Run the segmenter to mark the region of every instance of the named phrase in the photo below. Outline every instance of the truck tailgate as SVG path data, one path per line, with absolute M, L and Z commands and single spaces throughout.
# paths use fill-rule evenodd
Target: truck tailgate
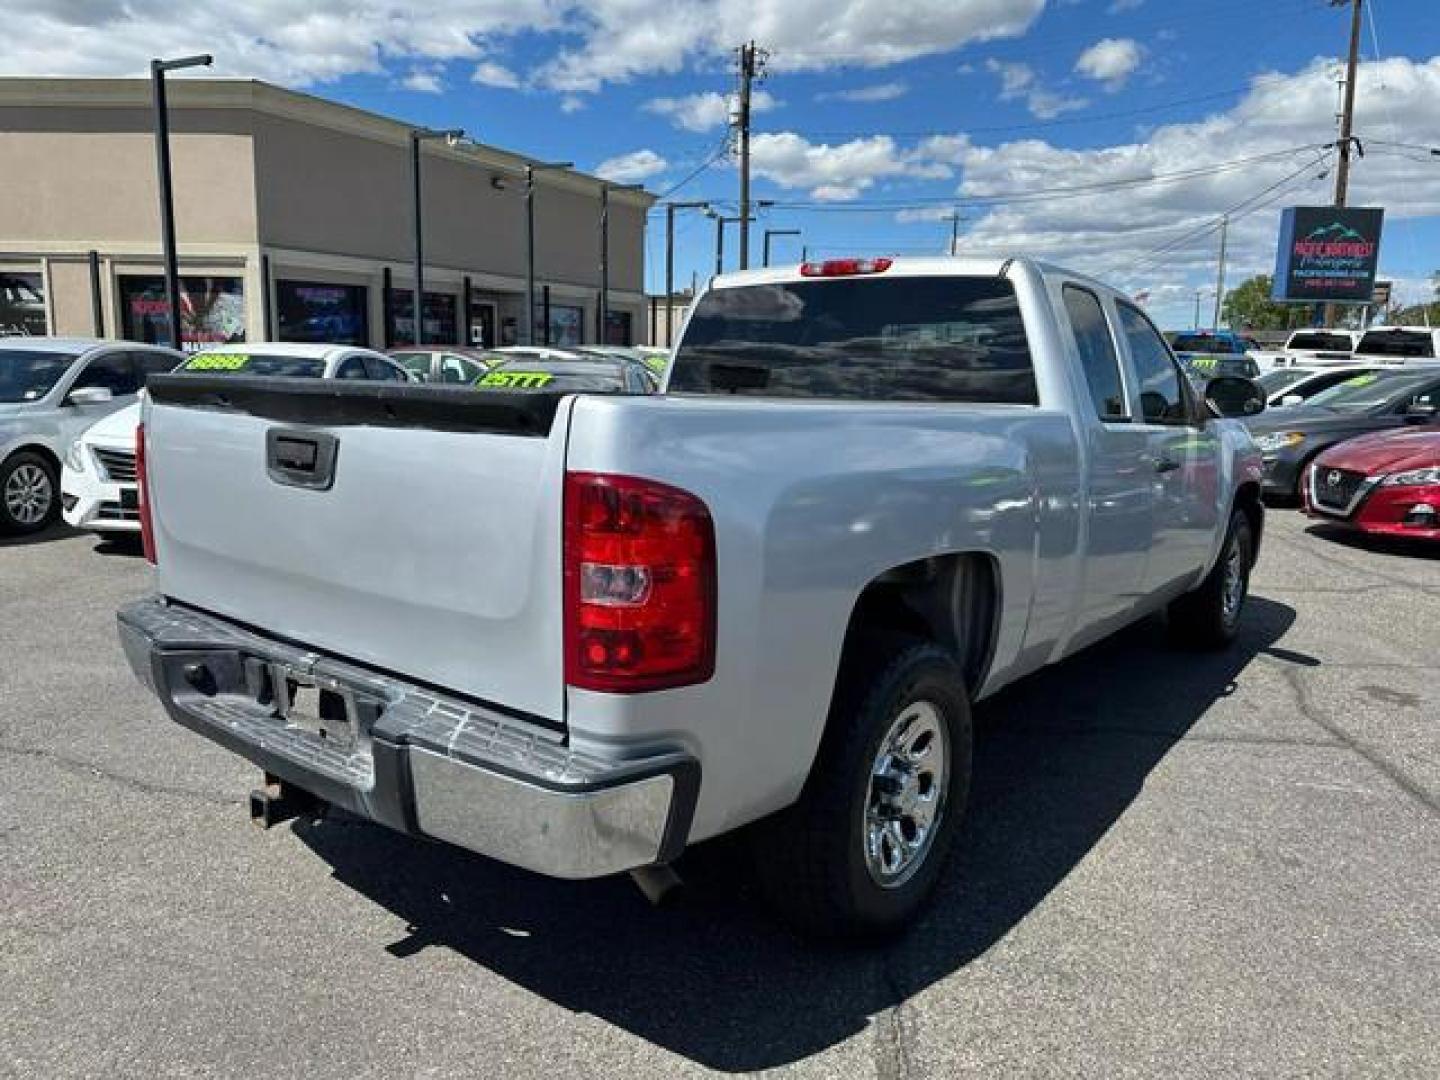
M 180 375 L 152 379 L 145 420 L 159 591 L 164 595 L 306 646 L 554 722 L 563 720 L 561 521 L 567 400 L 527 394 L 483 394 L 461 388 Z

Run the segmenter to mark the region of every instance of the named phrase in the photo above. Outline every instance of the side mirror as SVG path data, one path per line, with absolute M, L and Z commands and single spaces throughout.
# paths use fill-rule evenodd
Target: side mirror
M 114 396 L 109 388 L 97 386 L 77 388 L 71 391 L 66 400 L 70 404 L 78 406 L 99 405 L 111 402 Z
M 1215 413 L 1222 417 L 1248 417 L 1264 412 L 1266 399 L 1263 389 L 1256 383 L 1249 379 L 1237 376 L 1219 376 L 1206 382 L 1204 395 L 1206 402 Z
M 1437 406 L 1431 403 L 1418 401 L 1409 403 L 1404 413 L 1405 418 L 1410 422 L 1419 423 L 1427 423 L 1435 420 L 1437 416 Z

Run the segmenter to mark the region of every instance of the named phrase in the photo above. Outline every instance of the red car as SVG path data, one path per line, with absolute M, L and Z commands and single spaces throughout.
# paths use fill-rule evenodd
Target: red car
M 1440 540 L 1440 426 L 1380 432 L 1345 441 L 1323 452 L 1307 469 L 1301 486 L 1306 512 L 1315 519 L 1352 526 L 1366 533 Z

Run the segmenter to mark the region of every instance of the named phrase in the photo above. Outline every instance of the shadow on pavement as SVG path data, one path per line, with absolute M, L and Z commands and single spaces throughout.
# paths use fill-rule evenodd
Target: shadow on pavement
M 729 1071 L 758 1070 L 797 1061 L 853 1036 L 877 1013 L 897 1005 L 981 955 L 1045 899 L 1107 832 L 1139 792 L 1147 775 L 1213 702 L 1232 693 L 1238 674 L 1262 651 L 1288 663 L 1315 664 L 1312 658 L 1272 647 L 1295 620 L 1292 608 L 1252 596 L 1240 642 L 1222 654 L 1195 654 L 1168 647 L 1158 620 L 1150 620 L 1002 693 L 981 707 L 970 814 L 933 906 L 909 935 L 884 948 L 821 947 L 797 939 L 773 924 L 747 888 L 740 845 L 726 840 L 697 848 L 681 869 L 689 885 L 676 905 L 654 911 L 624 877 L 583 884 L 547 880 L 438 844 L 422 843 L 348 817 L 295 826 L 296 835 L 332 865 L 337 878 L 408 922 L 408 936 L 385 947 L 399 959 L 433 947 L 446 947 L 567 1009 L 591 1014 L 704 1066 Z
M 62 522 L 58 522 L 38 532 L 18 535 L 12 535 L 0 532 L 0 548 L 27 546 L 78 537 L 81 533 Z
M 1367 534 L 1355 529 L 1321 523 L 1308 526 L 1305 531 L 1312 536 L 1357 550 L 1380 554 L 1421 559 L 1435 560 L 1440 559 L 1440 542 L 1413 538 Z
M 109 557 L 143 557 L 143 545 L 139 533 L 112 533 L 99 537 L 94 549 L 97 554 Z

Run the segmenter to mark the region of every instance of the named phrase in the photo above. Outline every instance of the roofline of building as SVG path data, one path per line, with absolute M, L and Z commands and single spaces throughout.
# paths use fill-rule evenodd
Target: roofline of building
M 168 103 L 174 108 L 251 110 L 275 117 L 328 128 L 335 131 L 400 146 L 407 145 L 410 133 L 417 125 L 321 97 L 254 79 L 200 77 L 171 77 L 167 83 Z M 0 76 L 0 107 L 147 108 L 151 105 L 150 80 L 137 78 Z M 455 148 L 438 141 L 427 145 L 427 152 L 519 177 L 534 158 L 468 140 Z M 537 181 L 597 196 L 605 181 L 577 170 L 547 170 L 537 175 Z M 612 185 L 611 200 L 645 210 L 656 202 L 657 196 L 647 191 Z

